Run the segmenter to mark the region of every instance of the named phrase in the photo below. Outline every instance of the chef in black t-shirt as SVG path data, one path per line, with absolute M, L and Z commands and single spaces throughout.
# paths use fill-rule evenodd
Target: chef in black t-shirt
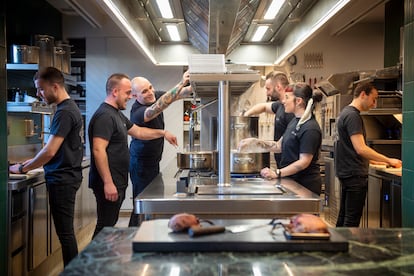
M 62 252 L 64 267 L 78 254 L 78 250 L 76 238 L 73 225 L 76 193 L 80 186 L 82 181 L 82 169 L 81 164 L 83 156 L 83 140 L 82 136 L 83 126 L 83 120 L 79 109 L 76 103 L 71 99 L 65 88 L 64 79 L 63 74 L 57 69 L 53 67 L 47 67 L 37 72 L 34 77 L 34 81 L 38 96 L 47 104 L 56 104 L 56 109 L 51 123 L 49 139 L 46 144 L 34 158 L 10 167 L 10 171 L 14 173 L 25 173 L 33 169 L 43 166 L 48 194 L 49 204 L 53 219 L 56 232 L 62 246 Z
M 137 77 L 132 80 L 132 94 L 136 99 L 131 109 L 130 120 L 139 126 L 155 129 L 163 129 L 165 128 L 163 111 L 173 102 L 180 99 L 188 97 L 192 95 L 192 90 L 191 86 L 186 86 L 189 82 L 189 72 L 184 72 L 181 82 L 167 92 L 156 92 L 151 82 L 147 79 L 143 77 Z M 159 163 L 162 157 L 164 142 L 163 138 L 148 140 L 143 140 L 132 138 L 130 146 L 130 176 L 133 187 L 133 199 L 147 187 L 155 177 L 159 174 L 160 170 Z M 138 216 L 132 210 L 129 226 L 139 226 Z
M 321 130 L 313 114 L 314 104 L 322 100 L 322 94 L 316 91 L 313 93 L 312 88 L 304 83 L 296 83 L 287 90 L 283 104 L 286 112 L 294 114 L 294 118 L 289 123 L 283 135 L 279 141 L 264 141 L 254 138 L 243 139 L 239 145 L 239 151 L 248 151 L 252 147 L 274 152 L 281 152 L 281 157 L 280 166 L 275 171 L 269 168 L 265 168 L 260 171 L 263 178 L 271 179 L 285 177 L 290 177 L 311 191 L 319 195 L 321 192 L 321 185 L 322 181 L 318 161 L 322 138 Z
M 282 136 L 287 126 L 294 116 L 292 113 L 287 113 L 282 102 L 285 97 L 285 91 L 289 84 L 288 78 L 283 72 L 273 71 L 266 75 L 265 86 L 266 95 L 268 98 L 269 102 L 264 103 L 260 103 L 255 105 L 244 113 L 243 116 L 247 116 L 256 115 L 264 112 L 275 115 L 274 122 L 274 141 L 278 141 Z M 275 160 L 278 167 L 280 166 L 281 157 L 281 153 L 275 153 Z
M 365 202 L 368 185 L 368 175 L 369 163 L 384 164 L 396 167 L 402 167 L 401 160 L 387 157 L 366 145 L 366 134 L 364 124 L 360 112 L 369 110 L 375 106 L 378 95 L 378 91 L 373 84 L 369 83 L 361 83 L 355 88 L 352 102 L 340 112 L 337 122 L 337 135 L 335 143 L 335 164 L 336 174 L 341 184 L 341 192 L 340 209 L 336 226 L 355 227 L 359 226 Z
M 106 84 L 106 96 L 105 100 L 95 112 L 90 121 L 88 129 L 91 157 L 91 164 L 89 176 L 89 186 L 93 191 L 96 198 L 97 208 L 97 222 L 93 237 L 97 235 L 103 227 L 109 226 L 110 227 L 114 226 L 118 220 L 120 208 L 125 198 L 125 193 L 128 183 L 129 154 L 128 145 L 128 135 L 141 139 L 149 139 L 165 138 L 170 144 L 176 144 L 176 137 L 167 131 L 159 129 L 152 129 L 138 126 L 132 123 L 121 111 L 126 109 L 127 102 L 132 98 L 131 91 L 131 82 L 128 76 L 117 72 L 109 77 Z

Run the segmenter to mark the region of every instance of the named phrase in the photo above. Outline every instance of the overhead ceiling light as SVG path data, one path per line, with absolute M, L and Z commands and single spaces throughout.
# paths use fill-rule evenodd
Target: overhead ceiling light
M 173 24 L 167 24 L 166 27 L 172 41 L 179 41 L 181 40 L 180 37 L 178 30 L 177 25 Z
M 170 19 L 174 18 L 171 7 L 169 1 L 170 0 L 156 0 L 157 5 L 162 17 L 163 18 Z
M 102 0 L 103 2 L 106 6 L 118 20 L 119 24 L 121 24 L 126 31 L 130 38 L 134 41 L 135 41 L 148 57 L 154 64 L 158 64 L 154 57 L 152 53 L 148 48 L 145 43 L 142 39 L 133 28 L 129 22 L 125 17 L 120 11 L 117 5 L 110 0 Z
M 267 26 L 261 25 L 263 26 L 258 26 L 253 36 L 251 41 L 253 42 L 257 42 L 262 40 L 263 37 L 267 30 L 268 30 L 269 26 Z
M 264 19 L 269 20 L 274 19 L 282 6 L 284 4 L 285 0 L 273 0 L 271 4 L 267 10 L 264 16 Z
M 288 56 L 289 56 L 300 47 L 317 31 L 330 19 L 347 4 L 351 1 L 349 0 L 340 0 L 335 3 L 335 5 L 326 12 L 325 12 L 323 16 L 311 26 L 309 28 L 302 36 L 295 36 L 295 41 L 289 41 L 290 45 L 290 51 L 286 51 L 280 55 L 278 57 L 273 64 L 281 65 Z

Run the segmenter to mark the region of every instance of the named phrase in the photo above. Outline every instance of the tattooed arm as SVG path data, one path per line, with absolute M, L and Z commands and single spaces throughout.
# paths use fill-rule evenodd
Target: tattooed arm
M 157 116 L 164 110 L 173 102 L 177 100 L 191 96 L 193 91 L 191 86 L 186 86 L 189 81 L 189 74 L 187 70 L 183 75 L 182 81 L 163 95 L 153 104 L 145 110 L 144 121 L 147 122 L 153 119 Z

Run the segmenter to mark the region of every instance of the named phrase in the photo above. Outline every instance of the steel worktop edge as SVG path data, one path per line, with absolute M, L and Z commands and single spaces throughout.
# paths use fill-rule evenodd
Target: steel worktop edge
M 175 164 L 169 166 L 163 170 L 143 192 L 134 199 L 134 213 L 142 215 L 169 215 L 184 212 L 198 214 L 225 215 L 228 214 L 249 216 L 253 217 L 277 215 L 288 215 L 300 213 L 307 213 L 320 214 L 322 209 L 322 201 L 320 197 L 314 194 L 296 182 L 290 179 L 281 179 L 280 184 L 288 191 L 282 195 L 200 195 L 194 194 L 176 193 L 176 180 L 175 176 L 178 169 Z M 279 180 L 274 180 L 275 184 Z

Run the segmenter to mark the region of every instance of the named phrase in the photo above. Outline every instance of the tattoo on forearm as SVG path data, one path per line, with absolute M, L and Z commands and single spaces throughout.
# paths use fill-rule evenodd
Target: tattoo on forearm
M 154 118 L 164 110 L 174 101 L 179 98 L 178 97 L 178 93 L 181 89 L 182 88 L 182 84 L 180 84 L 175 87 L 169 91 L 167 92 L 162 96 L 152 105 L 148 108 L 146 109 L 145 113 L 145 117 L 152 119 Z
M 178 92 L 178 88 L 181 86 L 179 85 L 175 87 L 165 94 L 170 94 L 171 98 L 175 98 L 176 97 Z

